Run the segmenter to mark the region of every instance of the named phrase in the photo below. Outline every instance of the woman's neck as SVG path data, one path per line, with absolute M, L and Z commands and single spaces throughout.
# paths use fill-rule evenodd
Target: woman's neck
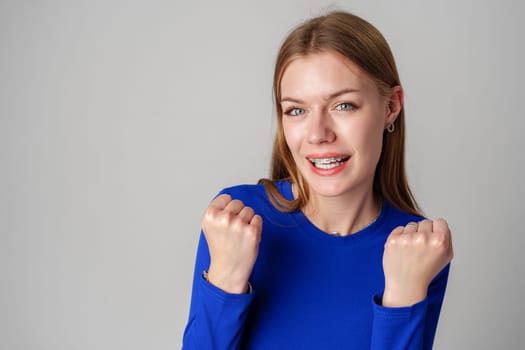
M 350 235 L 363 229 L 373 223 L 378 216 L 381 210 L 381 202 L 375 197 L 371 188 L 369 192 L 358 194 L 354 193 L 336 197 L 324 197 L 313 194 L 303 211 L 306 216 L 312 223 L 325 232 L 341 236 Z

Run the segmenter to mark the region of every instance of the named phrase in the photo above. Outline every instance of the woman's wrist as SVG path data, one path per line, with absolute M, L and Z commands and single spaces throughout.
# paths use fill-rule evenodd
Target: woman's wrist
M 248 281 L 245 283 L 230 284 L 228 283 L 218 283 L 214 280 L 210 279 L 210 275 L 208 271 L 204 270 L 201 276 L 209 283 L 227 293 L 232 294 L 248 294 L 252 293 L 253 289 L 251 285 Z
M 416 287 L 408 288 L 404 287 L 400 288 L 394 288 L 386 285 L 382 300 L 382 306 L 387 307 L 406 307 L 411 306 L 422 301 L 426 298 L 427 294 L 427 288 L 421 287 Z

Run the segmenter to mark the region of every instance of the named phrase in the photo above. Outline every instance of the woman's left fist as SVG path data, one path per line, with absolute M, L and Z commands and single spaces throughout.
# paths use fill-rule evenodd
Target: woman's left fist
M 423 300 L 426 296 L 429 285 L 432 280 L 453 258 L 453 251 L 451 235 L 447 222 L 443 219 L 425 220 L 418 223 L 411 222 L 404 226 L 399 226 L 392 231 L 385 244 L 383 259 L 383 266 L 385 277 L 385 290 L 383 296 L 383 307 L 396 307 L 409 306 Z

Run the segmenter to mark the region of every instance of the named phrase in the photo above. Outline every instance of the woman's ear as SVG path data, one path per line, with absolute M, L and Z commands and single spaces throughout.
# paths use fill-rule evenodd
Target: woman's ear
M 401 86 L 397 85 L 392 88 L 389 97 L 386 112 L 385 124 L 385 128 L 395 122 L 401 111 L 403 106 L 404 100 L 404 94 L 403 90 Z

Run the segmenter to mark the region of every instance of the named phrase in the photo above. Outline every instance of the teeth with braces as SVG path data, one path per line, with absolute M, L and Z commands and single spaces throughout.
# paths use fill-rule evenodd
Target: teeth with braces
M 322 169 L 331 169 L 336 167 L 342 164 L 350 158 L 347 156 L 345 157 L 338 157 L 322 158 L 316 159 L 310 158 L 309 161 L 316 167 Z

